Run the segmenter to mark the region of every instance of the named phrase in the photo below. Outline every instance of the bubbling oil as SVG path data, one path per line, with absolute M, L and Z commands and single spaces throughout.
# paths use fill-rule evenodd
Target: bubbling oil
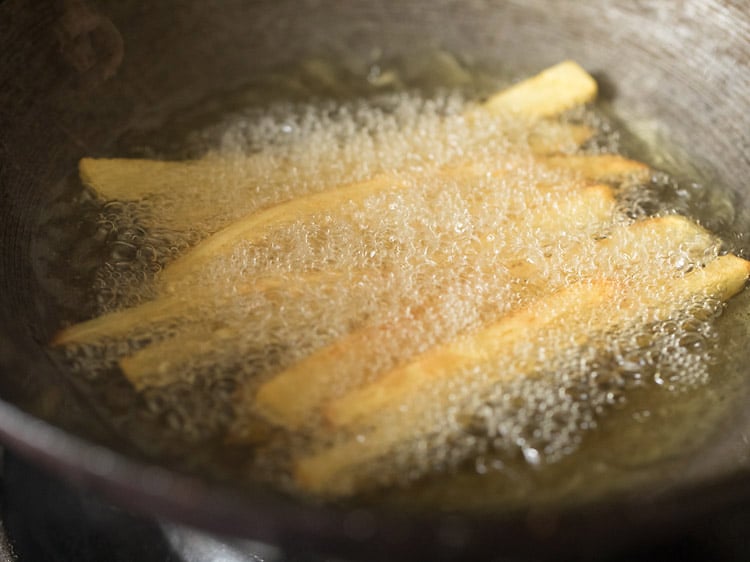
M 351 438 L 351 434 L 326 434 L 318 411 L 296 432 L 283 431 L 266 422 L 254 402 L 241 399 L 281 372 L 353 332 L 385 326 L 359 355 L 346 356 L 329 391 L 334 397 L 373 381 L 423 352 L 474 331 L 577 280 L 616 273 L 624 284 L 642 284 L 651 276 L 686 271 L 727 250 L 719 245 L 659 253 L 657 240 L 648 263 L 600 262 L 595 241 L 636 220 L 686 210 L 701 189 L 679 188 L 671 176 L 656 172 L 647 182 L 625 181 L 619 188 L 615 212 L 582 228 L 528 229 L 524 218 L 557 204 L 581 183 L 576 175 L 536 163 L 530 139 L 547 136 L 554 125 L 466 112 L 477 92 L 465 87 L 469 71 L 453 59 L 461 89 L 447 81 L 439 91 L 377 91 L 382 85 L 401 84 L 398 68 L 385 72 L 380 66 L 367 98 L 278 103 L 216 115 L 210 125 L 189 132 L 183 153 L 226 161 L 233 171 L 202 185 L 146 197 L 137 201 L 107 201 L 99 207 L 94 230 L 104 258 L 95 271 L 93 292 L 98 313 L 105 314 L 174 294 L 197 295 L 188 312 L 151 323 L 130 338 L 67 347 L 66 352 L 75 377 L 87 377 L 93 396 L 119 393 L 121 406 L 109 419 L 127 438 L 148 452 L 221 477 L 268 481 L 293 491 L 292 468 L 298 459 Z M 506 380 L 474 394 L 469 383 L 456 390 L 457 401 L 422 434 L 359 470 L 366 489 L 397 484 L 395 494 L 451 506 L 450 493 L 435 491 L 451 478 L 456 490 L 473 490 L 477 506 L 532 501 L 537 493 L 516 484 L 550 477 L 539 497 L 567 497 L 581 490 L 565 480 L 596 436 L 599 427 L 628 415 L 623 430 L 660 418 L 644 403 L 673 403 L 708 386 L 717 360 L 721 303 L 700 298 L 665 321 L 597 336 L 596 341 L 555 354 L 539 372 Z M 196 244 L 237 220 L 282 202 L 368 179 L 383 173 L 405 187 L 374 193 L 362 202 L 316 211 L 304 220 L 291 220 L 254 243 L 238 243 L 186 279 L 164 288 L 159 273 Z M 561 123 L 585 123 L 599 132 L 580 148 L 572 138 L 562 138 L 558 152 L 616 153 L 620 136 L 600 113 L 591 108 L 567 113 Z M 124 381 L 117 365 L 123 358 L 152 349 L 157 359 L 141 373 L 143 387 L 136 393 Z M 443 171 L 468 162 L 482 172 L 467 182 Z M 491 371 L 501 364 L 467 376 L 463 380 L 504 379 Z M 398 412 L 383 423 L 405 423 Z M 268 290 L 244 290 L 268 280 Z M 429 64 L 447 65 L 444 52 Z M 428 391 L 416 399 L 429 402 L 434 396 Z M 492 82 L 480 73 L 473 83 Z

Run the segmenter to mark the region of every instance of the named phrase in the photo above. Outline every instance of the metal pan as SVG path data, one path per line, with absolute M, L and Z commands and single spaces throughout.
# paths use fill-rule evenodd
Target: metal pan
M 695 518 L 711 515 L 749 501 L 750 472 L 743 466 L 750 416 L 736 411 L 718 439 L 691 467 L 694 484 L 660 496 L 637 494 L 572 510 L 532 511 L 494 516 L 398 514 L 381 510 L 330 508 L 300 502 L 264 488 L 237 493 L 229 483 L 217 483 L 156 465 L 111 432 L 47 354 L 47 342 L 76 302 L 60 303 L 46 291 L 35 269 L 31 239 L 50 190 L 73 172 L 80 156 L 107 155 L 117 137 L 222 91 L 230 91 L 253 75 L 316 54 L 369 53 L 378 48 L 384 56 L 407 53 L 416 46 L 437 47 L 469 58 L 504 61 L 508 70 L 540 68 L 571 57 L 596 73 L 606 98 L 647 118 L 658 119 L 703 174 L 732 191 L 738 214 L 747 209 L 750 138 L 750 8 L 741 2 L 696 0 L 680 3 L 646 2 L 507 2 L 488 0 L 426 0 L 343 3 L 327 0 L 266 2 L 166 0 L 154 4 L 131 1 L 90 1 L 31 2 L 4 0 L 0 5 L 0 285 L 0 435 L 4 444 L 72 481 L 101 491 L 109 498 L 141 512 L 169 517 L 219 533 L 369 557 L 489 554 L 532 557 L 604 552 L 638 538 L 677 532 Z

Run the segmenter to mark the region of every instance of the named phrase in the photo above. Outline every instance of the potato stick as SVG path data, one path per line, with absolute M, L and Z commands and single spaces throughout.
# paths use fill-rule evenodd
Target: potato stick
M 71 343 L 83 343 L 101 338 L 114 337 L 125 334 L 143 322 L 169 318 L 179 314 L 184 307 L 183 299 L 179 296 L 167 296 L 134 308 L 106 315 L 62 330 L 53 340 L 52 345 L 65 345 Z M 377 191 L 389 182 L 381 177 L 369 182 L 354 184 L 345 193 L 327 192 L 293 201 L 285 205 L 277 206 L 260 213 L 252 215 L 245 220 L 216 234 L 220 238 L 211 237 L 212 244 L 211 248 L 220 247 L 222 238 L 231 241 L 246 228 L 252 232 L 253 227 L 266 228 L 277 225 L 315 210 L 321 203 L 336 207 L 336 202 L 352 196 L 362 197 Z M 206 249 L 205 259 L 210 259 L 213 249 Z M 192 257 L 189 261 L 195 258 L 195 250 L 187 255 Z M 193 297 L 189 300 L 200 300 L 200 294 Z M 205 295 L 210 297 L 215 291 L 211 290 Z M 256 238 L 266 233 L 262 230 L 262 234 L 255 233 Z
M 654 261 L 659 253 L 673 255 L 680 250 L 700 254 L 715 243 L 715 237 L 697 225 L 681 216 L 671 215 L 644 220 L 629 227 L 618 227 L 610 237 L 596 243 L 602 248 L 595 263 L 603 268 L 621 256 L 625 260 Z M 123 359 L 120 364 L 124 374 L 138 390 L 151 386 L 164 385 L 178 380 L 181 366 L 202 354 L 210 352 L 213 328 L 209 326 L 199 326 L 173 339 L 152 344 Z M 560 204 L 540 209 L 527 219 L 529 228 L 551 231 L 563 227 L 579 229 L 588 226 L 592 233 L 597 232 L 610 218 L 615 207 L 611 188 L 604 186 L 592 186 L 582 191 L 580 196 L 569 197 Z M 316 360 L 314 354 L 310 359 L 312 366 L 302 362 L 296 369 L 299 377 L 309 376 L 305 383 L 306 392 L 300 396 L 298 392 L 299 388 L 292 384 L 293 392 L 297 392 L 299 404 L 291 399 L 286 403 L 283 396 L 265 407 L 271 420 L 294 427 L 295 421 L 287 421 L 284 409 L 305 410 L 304 401 L 313 408 L 315 392 L 326 384 L 315 384 L 316 376 L 322 378 L 335 372 L 325 373 L 327 366 L 319 367 L 323 374 L 314 376 Z M 150 317 L 165 320 L 185 312 L 184 302 L 180 305 L 157 316 L 152 308 L 143 312 L 143 323 Z M 526 264 L 512 265 L 510 276 L 528 277 Z M 304 276 L 305 283 L 319 283 L 329 278 L 323 273 Z M 282 281 L 266 280 L 265 290 L 284 287 Z M 347 348 L 347 337 L 331 346 Z M 274 414 L 274 406 L 280 409 L 281 415 Z M 330 354 L 322 349 L 323 360 Z M 252 396 L 246 396 L 238 401 L 250 400 Z M 233 337 L 231 329 L 224 337 Z M 264 288 L 250 285 L 256 291 Z M 330 273 L 330 277 L 335 279 L 336 273 Z M 479 236 L 480 246 L 484 237 Z
M 597 94 L 597 85 L 595 80 L 574 61 L 564 61 L 510 87 L 490 97 L 484 104 L 485 109 L 494 113 L 514 113 L 533 118 L 548 117 L 561 113 L 576 106 L 588 103 L 594 100 Z
M 550 155 L 575 150 L 592 138 L 595 134 L 595 130 L 585 125 L 557 123 L 550 123 L 541 133 L 533 132 L 528 136 L 528 144 L 531 152 L 539 156 Z
M 73 325 L 58 332 L 50 344 L 55 346 L 96 343 L 104 339 L 113 339 L 125 337 L 148 326 L 166 322 L 183 315 L 205 304 L 211 304 L 218 300 L 228 300 L 236 296 L 245 295 L 255 292 L 260 293 L 282 288 L 292 289 L 298 288 L 303 284 L 318 283 L 329 278 L 334 279 L 340 274 L 335 272 L 311 272 L 292 276 L 271 276 L 237 285 L 219 283 L 193 289 L 189 292 L 159 297 L 155 299 L 133 307 L 110 313 Z
M 241 326 L 236 320 L 227 322 L 218 314 L 214 314 L 209 309 L 204 322 L 188 327 L 171 338 L 152 343 L 126 357 L 119 360 L 119 368 L 136 390 L 140 391 L 147 388 L 164 386 L 184 379 L 183 373 L 189 364 L 195 364 L 197 359 L 209 355 L 219 349 L 221 342 L 237 342 L 241 341 L 248 322 L 253 322 L 251 318 L 243 317 Z M 335 276 L 330 275 L 314 279 L 309 279 L 307 284 L 313 285 L 308 290 L 321 302 L 328 302 L 332 296 L 331 292 L 338 292 L 342 290 L 339 283 L 327 285 L 319 281 L 335 280 Z M 345 278 L 348 284 L 354 285 L 374 270 L 355 270 Z M 284 314 L 276 314 L 273 320 L 284 326 L 289 320 Z M 296 287 L 287 283 L 283 283 L 278 287 L 288 292 L 292 288 L 302 289 L 301 285 Z M 300 331 L 313 329 L 309 326 L 300 326 Z M 356 310 L 352 310 L 352 314 L 356 316 Z
M 464 336 L 428 351 L 370 385 L 350 393 L 334 404 L 360 409 L 360 414 L 371 413 L 371 406 L 380 405 L 388 412 L 396 412 L 412 394 L 430 386 L 425 392 L 430 400 L 417 400 L 394 422 L 387 419 L 368 434 L 365 427 L 357 433 L 364 436 L 361 445 L 356 441 L 345 441 L 319 453 L 301 459 L 296 463 L 294 476 L 300 488 L 316 494 L 343 495 L 355 492 L 355 469 L 359 463 L 377 460 L 397 446 L 429 431 L 430 409 L 443 410 L 446 398 L 437 391 L 447 378 L 460 374 L 463 368 L 502 360 L 511 368 L 501 370 L 508 377 L 521 376 L 535 368 L 534 354 L 523 351 L 550 345 L 544 337 L 560 326 L 580 327 L 589 325 L 588 315 L 604 306 L 616 294 L 614 284 L 606 281 L 576 283 L 471 335 Z M 580 342 L 587 334 L 571 334 L 571 340 Z M 338 411 L 329 409 L 329 415 L 337 419 Z
M 712 241 L 711 236 L 704 230 L 681 217 L 672 216 L 640 222 L 636 229 L 621 229 L 612 237 L 602 242 L 603 251 L 599 258 L 602 264 L 610 264 L 613 259 L 623 259 L 624 263 L 631 260 L 640 261 L 654 259 L 648 253 L 654 249 L 667 255 L 687 244 L 691 238 L 697 238 L 699 244 L 706 243 L 706 248 Z M 417 364 L 417 368 L 395 371 L 369 386 L 332 401 L 326 408 L 326 419 L 332 424 L 337 426 L 350 424 L 367 417 L 385 408 L 390 404 L 399 404 L 408 393 L 415 390 L 415 386 L 429 379 L 431 373 Z M 496 340 L 492 338 L 503 336 L 505 328 L 501 320 L 500 331 L 496 333 L 490 329 L 484 336 L 480 330 L 478 343 L 494 341 L 502 342 L 502 338 Z M 446 346 L 446 365 L 452 353 L 450 346 Z M 441 361 L 440 348 L 435 351 L 437 357 L 433 362 L 437 364 Z M 441 375 L 434 375 L 436 379 Z
M 608 309 L 603 306 L 616 294 L 614 282 L 606 280 L 572 286 L 544 299 L 534 306 L 522 311 L 468 338 L 462 338 L 425 354 L 410 364 L 398 369 L 385 382 L 380 381 L 376 390 L 357 396 L 358 400 L 371 400 L 370 404 L 379 403 L 392 411 L 401 405 L 401 398 L 429 384 L 434 386 L 430 399 L 412 403 L 398 423 L 380 425 L 370 433 L 333 446 L 316 454 L 298 460 L 295 469 L 295 478 L 299 487 L 307 492 L 332 496 L 349 495 L 356 492 L 364 478 L 358 469 L 386 455 L 396 448 L 430 433 L 429 420 L 441 415 L 450 403 L 450 389 L 434 385 L 439 381 L 461 373 L 462 368 L 501 361 L 509 367 L 493 371 L 494 376 L 482 381 L 476 392 L 513 377 L 530 376 L 543 365 L 536 350 L 547 345 L 547 358 L 584 343 L 594 334 L 625 327 L 634 323 L 649 323 L 667 319 L 670 314 L 686 306 L 692 299 L 703 297 L 726 301 L 742 289 L 750 272 L 750 262 L 727 254 L 677 280 L 667 280 L 670 292 L 668 299 L 631 287 L 617 309 Z M 569 338 L 549 340 L 550 328 L 570 329 Z M 525 339 L 534 345 L 522 345 Z
M 614 154 L 602 154 L 598 155 L 574 155 L 552 156 L 540 158 L 540 162 L 552 167 L 566 170 L 580 174 L 587 180 L 601 182 L 612 182 L 617 183 L 630 179 L 643 182 L 648 180 L 652 171 L 646 164 Z
M 615 209 L 615 200 L 613 190 L 607 185 L 595 185 L 570 194 L 560 194 L 559 201 L 551 200 L 549 206 L 538 208 L 522 219 L 529 229 L 538 229 L 550 232 L 562 227 L 599 231 L 611 220 Z M 209 328 L 197 328 L 193 333 L 179 336 L 176 340 L 156 343 L 142 349 L 120 362 L 125 375 L 138 389 L 151 384 L 143 381 L 164 381 L 168 379 L 161 375 L 167 368 L 174 369 L 177 377 L 178 366 L 205 351 L 203 345 L 190 345 L 191 340 L 198 343 L 211 337 Z M 440 259 L 437 254 L 434 259 Z
M 263 178 L 252 172 L 254 156 L 248 156 L 245 163 L 228 161 L 218 156 L 191 161 L 159 161 L 144 159 L 106 159 L 82 158 L 79 164 L 80 177 L 84 184 L 104 200 L 137 200 L 148 196 L 214 186 L 220 181 L 225 185 L 234 185 L 237 192 L 255 187 Z M 596 83 L 574 62 L 564 62 L 548 69 L 536 76 L 517 84 L 490 97 L 484 105 L 490 112 L 507 111 L 519 111 L 526 116 L 537 117 L 549 117 L 566 110 L 575 105 L 591 101 L 596 96 Z M 559 146 L 542 141 L 530 146 L 540 148 L 540 153 L 559 151 Z M 571 137 L 585 139 L 589 137 L 582 128 L 571 127 Z
M 382 174 L 371 180 L 351 184 L 336 189 L 298 198 L 250 215 L 231 224 L 200 243 L 165 268 L 160 276 L 169 286 L 202 267 L 208 261 L 232 249 L 237 242 L 253 243 L 261 240 L 276 228 L 322 212 L 336 213 L 344 204 L 352 202 L 358 203 L 373 195 L 387 191 L 405 189 L 411 182 Z M 571 169 L 580 173 L 588 180 L 598 181 L 600 176 L 609 181 L 622 172 L 628 176 L 639 170 L 649 170 L 644 164 L 608 155 L 575 157 L 570 161 L 565 157 L 550 157 L 546 162 L 551 165 Z M 443 169 L 439 174 L 452 178 L 480 174 L 467 164 L 455 168 Z M 503 174 L 504 170 L 497 170 L 495 174 Z
M 293 199 L 248 216 L 233 223 L 206 239 L 162 270 L 160 279 L 168 284 L 178 281 L 203 266 L 206 262 L 231 250 L 238 241 L 253 243 L 261 240 L 274 229 L 328 210 L 334 211 L 351 202 L 360 202 L 371 196 L 384 192 L 405 189 L 410 183 L 403 179 L 384 175 L 380 175 L 370 180 L 349 184 L 339 188 Z
M 104 200 L 138 200 L 154 194 L 170 194 L 181 191 L 192 192 L 203 189 L 208 191 L 219 182 L 240 185 L 248 175 L 248 171 L 243 167 L 233 167 L 228 159 L 215 157 L 192 161 L 162 161 L 146 159 L 106 158 L 82 158 L 79 163 L 79 172 L 82 183 Z
M 304 360 L 291 367 L 263 385 L 258 392 L 257 403 L 271 421 L 289 428 L 296 428 L 309 419 L 311 412 L 330 396 L 335 382 L 336 390 L 342 392 L 358 384 L 356 375 L 341 381 L 341 370 L 336 363 L 367 353 L 378 353 L 378 346 L 372 343 L 394 331 L 386 326 L 368 326 L 349 335 L 320 350 Z M 564 228 L 587 228 L 592 232 L 601 230 L 602 226 L 610 221 L 615 211 L 615 199 L 611 188 L 604 186 L 593 186 L 565 197 L 559 203 L 534 210 L 524 221 L 530 229 L 551 232 Z M 526 270 L 525 263 L 514 269 L 512 264 L 508 278 L 523 277 L 522 271 Z M 238 402 L 251 402 L 253 398 L 241 389 L 238 394 Z M 395 321 L 400 324 L 419 323 L 418 319 L 408 317 Z M 477 250 L 481 252 L 481 246 L 489 245 L 485 236 L 480 235 Z M 506 263 L 523 257 L 505 254 Z M 300 388 L 306 389 L 303 393 L 298 392 Z M 410 330 L 394 330 L 405 333 Z M 436 303 L 426 304 L 434 307 Z
M 268 420 L 290 429 L 297 429 L 312 418 L 316 410 L 328 401 L 358 386 L 361 381 L 355 372 L 342 376 L 342 367 L 359 358 L 359 364 L 366 365 L 373 363 L 382 346 L 377 343 L 382 339 L 391 338 L 393 334 L 407 334 L 411 332 L 406 326 L 419 324 L 420 318 L 406 317 L 391 324 L 365 327 L 330 344 L 282 372 L 261 386 L 256 395 L 253 384 L 239 389 L 236 397 L 238 404 L 255 402 Z M 633 225 L 615 228 L 611 236 L 596 243 L 597 256 L 592 265 L 598 270 L 606 266 L 615 268 L 634 259 L 655 261 L 660 252 L 663 258 L 678 251 L 692 249 L 699 253 L 716 243 L 716 238 L 696 224 L 679 215 L 647 219 Z M 565 212 L 556 213 L 548 212 L 550 219 L 547 228 L 564 227 L 571 215 Z M 599 217 L 594 219 L 600 222 L 606 218 L 607 211 L 602 211 Z M 577 253 L 574 247 L 565 255 Z M 516 275 L 515 269 L 510 270 L 510 277 Z M 434 302 L 424 306 L 435 306 Z
M 131 158 L 82 158 L 79 163 L 79 172 L 82 183 L 102 200 L 137 200 L 156 195 L 180 193 L 205 193 L 210 196 L 219 185 L 223 191 L 237 193 L 254 191 L 258 185 L 269 183 L 269 164 L 261 162 L 259 156 L 251 155 L 233 159 L 219 156 L 206 157 L 198 160 L 178 161 L 165 161 Z M 548 134 L 537 134 L 529 136 L 528 143 L 532 152 L 541 156 L 557 153 L 580 145 L 593 136 L 594 132 L 591 128 L 582 125 L 556 124 Z M 176 211 L 180 214 L 178 224 L 190 224 L 214 209 L 207 209 L 201 205 L 193 205 L 189 200 Z M 283 182 L 283 177 L 279 175 L 278 180 Z

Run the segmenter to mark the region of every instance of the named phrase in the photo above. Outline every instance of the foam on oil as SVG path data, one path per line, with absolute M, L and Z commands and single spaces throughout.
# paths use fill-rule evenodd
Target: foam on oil
M 173 456 L 193 455 L 196 465 L 241 457 L 239 473 L 293 487 L 287 475 L 295 460 L 352 437 L 322 430 L 318 412 L 297 432 L 282 432 L 266 424 L 251 400 L 238 400 L 275 375 L 347 334 L 380 327 L 359 353 L 348 356 L 329 391 L 332 398 L 376 379 L 422 352 L 477 329 L 581 279 L 608 274 L 624 284 L 665 291 L 648 279 L 676 277 L 719 254 L 720 245 L 675 248 L 664 254 L 657 239 L 644 250 L 652 259 L 635 263 L 619 257 L 602 263 L 595 244 L 619 225 L 682 208 L 659 197 L 669 177 L 657 176 L 647 183 L 627 182 L 620 186 L 615 212 L 582 228 L 570 228 L 564 217 L 530 230 L 528 219 L 568 200 L 581 189 L 581 178 L 537 163 L 529 139 L 555 136 L 559 152 L 607 153 L 617 150 L 617 135 L 593 112 L 573 112 L 563 120 L 598 126 L 600 133 L 581 149 L 555 125 L 465 112 L 474 103 L 458 90 L 449 90 L 427 96 L 403 91 L 348 101 L 274 104 L 262 111 L 239 111 L 192 135 L 190 143 L 206 147 L 205 158 L 225 161 L 229 171 L 189 190 L 177 189 L 138 201 L 112 201 L 102 205 L 95 225 L 108 255 L 97 271 L 94 290 L 100 314 L 135 305 L 167 294 L 198 295 L 185 314 L 150 324 L 125 341 L 68 349 L 77 372 L 100 381 L 123 376 L 112 370 L 119 359 L 137 353 L 153 355 L 136 372 L 146 390 L 132 397 L 121 427 L 137 444 L 157 451 L 177 435 Z M 718 303 L 700 299 L 663 322 L 598 336 L 595 343 L 551 355 L 543 369 L 496 384 L 487 392 L 472 394 L 470 381 L 493 377 L 492 368 L 465 376 L 450 410 L 388 458 L 360 467 L 363 482 L 412 484 L 412 495 L 435 496 L 429 490 L 435 474 L 451 473 L 457 484 L 470 473 L 492 483 L 520 472 L 530 480 L 570 465 L 601 424 L 656 394 L 667 404 L 707 384 L 716 358 Z M 252 245 L 240 242 L 182 283 L 167 288 L 159 283 L 159 271 L 203 239 L 240 218 L 282 202 L 373 177 L 384 173 L 401 187 L 372 194 L 363 201 L 317 210 L 303 220 L 291 220 Z M 163 429 L 158 439 L 140 434 L 133 418 L 144 417 Z M 508 485 L 484 501 L 492 503 L 514 495 Z M 646 424 L 652 410 L 641 407 L 631 414 Z M 472 172 L 456 176 L 445 172 L 468 163 Z M 397 413 L 387 423 L 404 423 Z M 431 401 L 430 391 L 415 399 Z

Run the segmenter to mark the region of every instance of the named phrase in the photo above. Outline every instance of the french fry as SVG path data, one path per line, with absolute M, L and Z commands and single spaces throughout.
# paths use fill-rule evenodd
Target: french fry
M 206 305 L 216 306 L 223 301 L 229 302 L 233 298 L 254 293 L 263 293 L 277 289 L 294 290 L 305 284 L 316 283 L 337 278 L 341 273 L 333 272 L 311 272 L 294 277 L 284 276 L 270 276 L 237 285 L 219 283 L 194 289 L 189 292 L 172 294 L 160 297 L 136 306 L 107 314 L 73 325 L 58 332 L 52 340 L 51 345 L 60 346 L 76 344 L 81 345 L 122 338 L 141 332 L 151 325 L 163 324 Z
M 382 175 L 367 181 L 355 183 L 332 190 L 294 199 L 257 213 L 253 213 L 221 230 L 208 238 L 166 267 L 161 274 L 161 278 L 168 286 L 198 270 L 208 261 L 229 251 L 239 242 L 250 244 L 260 241 L 275 229 L 300 219 L 324 212 L 336 213 L 346 203 L 360 203 L 368 197 L 384 192 L 405 189 L 412 185 L 410 181 L 386 175 Z M 584 156 L 580 157 L 551 157 L 548 161 L 549 165 L 573 170 L 583 175 L 587 180 L 596 181 L 604 180 L 611 181 L 619 174 L 630 175 L 648 168 L 643 164 L 625 159 L 606 156 Z M 481 175 L 468 164 L 457 167 L 444 169 L 439 173 L 448 178 L 477 177 Z M 494 174 L 503 174 L 505 170 L 499 169 Z
M 605 185 L 594 185 L 569 194 L 563 193 L 557 200 L 551 199 L 549 205 L 535 209 L 524 220 L 524 224 L 531 230 L 538 230 L 552 233 L 563 226 L 591 234 L 598 232 L 611 221 L 615 210 L 615 198 L 612 189 Z M 210 349 L 200 342 L 210 340 L 210 328 L 197 327 L 193 333 L 180 336 L 178 341 L 166 341 L 153 344 L 122 360 L 120 366 L 127 378 L 138 388 L 142 388 L 152 383 L 146 381 L 158 381 L 160 385 L 170 381 L 164 373 L 168 371 L 172 372 L 174 377 L 179 377 L 180 366 L 202 352 Z M 441 256 L 435 255 L 433 259 L 439 260 Z M 312 396 L 312 390 L 305 395 Z
M 417 334 L 424 328 L 419 317 L 408 316 L 389 325 L 368 326 L 336 341 L 280 373 L 256 390 L 253 384 L 240 388 L 236 396 L 237 410 L 241 412 L 254 402 L 269 421 L 295 431 L 314 418 L 316 412 L 323 404 L 362 384 L 362 373 L 342 372 L 346 365 L 356 362 L 360 365 L 374 364 L 384 345 L 377 342 L 392 338 L 396 334 Z M 716 238 L 698 225 L 680 216 L 673 215 L 643 220 L 635 224 L 616 228 L 608 238 L 596 242 L 596 260 L 592 261 L 590 275 L 607 272 L 627 266 L 630 262 L 645 263 L 654 262 L 661 263 L 669 256 L 681 251 L 699 256 L 716 244 Z M 543 223 L 551 230 L 565 228 L 565 223 L 583 214 L 564 209 L 547 209 L 538 223 Z M 613 210 L 591 205 L 586 210 L 600 215 L 588 217 L 590 224 L 604 221 Z M 571 248 L 560 256 L 561 260 L 572 259 L 581 249 Z M 414 342 L 407 341 L 402 344 L 405 348 Z M 517 273 L 511 268 L 510 277 Z M 304 393 L 299 392 L 299 388 L 306 388 Z M 527 282 L 534 280 L 526 275 Z
M 368 181 L 354 183 L 335 189 L 297 198 L 250 215 L 224 228 L 208 238 L 167 266 L 161 273 L 160 278 L 167 286 L 184 278 L 203 266 L 207 262 L 231 250 L 237 242 L 253 243 L 260 241 L 275 229 L 300 219 L 307 218 L 324 211 L 338 209 L 350 202 L 359 202 L 379 193 L 405 189 L 411 184 L 403 179 L 385 175 L 380 175 Z
M 258 404 L 271 420 L 290 429 L 296 428 L 309 419 L 312 411 L 330 396 L 333 387 L 342 392 L 357 385 L 358 381 L 355 372 L 342 381 L 340 375 L 340 364 L 370 353 L 378 353 L 379 346 L 372 343 L 395 332 L 408 333 L 404 326 L 413 323 L 418 323 L 420 319 L 407 317 L 399 321 L 400 326 L 372 326 L 366 327 L 343 338 L 288 369 L 261 387 L 257 396 Z M 523 219 L 529 229 L 552 233 L 562 228 L 573 228 L 593 234 L 611 221 L 615 210 L 615 197 L 610 187 L 597 185 L 565 196 L 556 204 L 536 209 Z M 513 265 L 514 259 L 523 257 L 505 254 L 504 258 L 511 268 L 508 278 L 521 277 L 528 264 Z M 239 403 L 252 401 L 253 397 L 242 390 L 237 394 Z M 477 251 L 481 251 L 481 246 L 491 245 L 480 235 Z M 298 393 L 301 386 L 306 389 L 304 393 Z M 165 356 L 162 352 L 154 356 Z
M 532 153 L 541 157 L 561 153 L 570 152 L 578 148 L 592 138 L 595 134 L 595 130 L 585 125 L 575 124 L 567 124 L 554 122 L 548 124 L 542 132 L 533 131 L 529 136 L 527 141 Z
M 598 155 L 575 155 L 551 156 L 539 159 L 541 162 L 551 167 L 566 170 L 580 174 L 587 180 L 601 182 L 611 182 L 618 183 L 625 180 L 631 179 L 642 182 L 648 180 L 651 174 L 651 170 L 646 164 L 614 154 L 602 154 Z
M 195 193 L 204 190 L 210 193 L 219 182 L 240 186 L 248 175 L 248 170 L 244 167 L 233 167 L 232 162 L 224 158 L 213 157 L 192 161 L 164 161 L 145 159 L 105 158 L 82 158 L 79 163 L 79 174 L 83 184 L 104 200 L 138 200 L 154 194 L 171 194 L 177 192 Z
M 616 229 L 611 236 L 598 242 L 596 259 L 591 263 L 596 270 L 605 271 L 611 275 L 617 273 L 618 269 L 634 263 L 643 264 L 659 263 L 676 255 L 681 251 L 695 255 L 702 255 L 710 248 L 716 246 L 716 238 L 699 226 L 679 215 L 672 215 L 640 221 L 631 226 Z M 367 401 L 361 402 L 354 393 L 349 398 L 345 397 L 332 401 L 326 409 L 326 416 L 329 422 L 336 426 L 349 424 L 359 416 L 364 415 L 368 412 Z M 372 400 L 373 412 L 384 405 Z M 389 396 L 388 402 L 398 402 L 398 395 Z M 575 249 L 563 258 L 568 260 L 574 258 Z M 377 383 L 373 383 L 372 387 L 377 388 Z M 362 389 L 366 396 L 369 391 Z M 595 270 L 589 274 L 596 274 Z
M 271 160 L 264 163 L 258 155 L 230 158 L 216 155 L 195 160 L 179 161 L 166 161 L 132 158 L 82 158 L 79 163 L 79 173 L 82 183 L 100 198 L 104 200 L 138 200 L 155 195 L 171 195 L 177 193 L 186 193 L 193 197 L 201 192 L 209 196 L 218 188 L 231 193 L 250 192 L 260 185 L 268 183 L 273 168 Z M 594 131 L 588 126 L 569 124 L 557 124 L 544 134 L 531 135 L 528 141 L 531 151 L 540 156 L 551 155 L 582 144 L 594 135 Z M 198 220 L 208 212 L 204 206 L 187 203 L 179 209 L 181 221 L 189 225 L 191 220 Z M 208 209 L 214 213 L 217 209 Z M 277 162 L 276 167 L 282 164 Z
M 196 192 L 203 188 L 221 184 L 225 190 L 229 186 L 239 193 L 267 180 L 264 176 L 268 173 L 269 163 L 259 161 L 264 157 L 253 156 L 232 160 L 215 156 L 192 161 L 160 161 L 144 159 L 102 158 L 82 158 L 78 166 L 82 182 L 100 198 L 106 200 L 138 200 L 151 195 L 168 194 L 181 191 Z M 490 97 L 483 106 L 490 112 L 517 112 L 529 117 L 550 117 L 581 103 L 589 103 L 596 95 L 596 83 L 579 65 L 569 61 L 552 67 L 531 78 L 517 84 Z M 541 154 L 558 152 L 561 144 L 537 138 L 530 146 Z M 569 137 L 587 140 L 592 132 L 581 126 L 569 126 Z M 195 213 L 201 213 L 201 206 L 196 206 Z M 562 131 L 566 125 L 560 125 Z
M 594 100 L 597 94 L 597 85 L 595 80 L 574 61 L 564 61 L 510 87 L 492 96 L 484 102 L 484 108 L 493 113 L 513 113 L 534 118 L 548 117 L 559 114 L 576 106 L 585 104 Z
M 152 343 L 119 360 L 119 366 L 123 374 L 137 391 L 153 387 L 159 387 L 185 380 L 184 373 L 190 364 L 195 364 L 196 360 L 216 352 L 222 342 L 239 342 L 247 331 L 247 323 L 254 320 L 243 315 L 240 326 L 237 319 L 232 320 L 222 317 L 221 310 L 207 310 L 203 322 L 184 329 L 171 338 Z M 326 302 L 331 299 L 332 293 L 341 291 L 341 282 L 345 280 L 348 286 L 355 285 L 367 276 L 383 274 L 370 270 L 363 269 L 345 273 L 324 272 L 313 275 L 302 275 L 297 279 L 282 281 L 272 288 L 297 297 L 297 292 L 303 290 L 303 284 L 307 286 L 308 294 L 314 294 L 316 300 Z M 283 326 L 290 320 L 284 315 L 279 315 L 273 319 Z M 228 307 L 236 302 L 237 294 L 226 299 Z M 300 325 L 300 331 L 312 329 L 309 325 Z
M 310 493 L 331 496 L 340 496 L 354 494 L 362 482 L 362 467 L 430 432 L 430 420 L 440 417 L 454 401 L 450 395 L 457 388 L 444 383 L 478 366 L 501 362 L 504 368 L 492 370 L 495 375 L 474 385 L 473 393 L 518 376 L 531 376 L 543 365 L 538 350 L 544 348 L 546 360 L 567 349 L 585 344 L 593 335 L 639 323 L 651 323 L 664 320 L 696 298 L 712 298 L 726 301 L 743 289 L 750 272 L 750 263 L 732 255 L 725 255 L 678 279 L 664 279 L 668 290 L 658 295 L 635 286 L 619 292 L 616 281 L 606 280 L 579 283 L 541 300 L 536 304 L 474 334 L 429 351 L 369 386 L 346 395 L 329 413 L 335 423 L 354 423 L 358 426 L 375 428 L 369 434 L 336 445 L 298 461 L 295 470 L 296 481 L 300 488 Z M 391 414 L 398 423 L 377 424 L 375 420 Z M 618 307 L 605 307 L 614 297 L 620 298 Z M 427 393 L 428 399 L 413 400 L 421 392 Z M 561 330 L 567 337 L 558 337 Z

